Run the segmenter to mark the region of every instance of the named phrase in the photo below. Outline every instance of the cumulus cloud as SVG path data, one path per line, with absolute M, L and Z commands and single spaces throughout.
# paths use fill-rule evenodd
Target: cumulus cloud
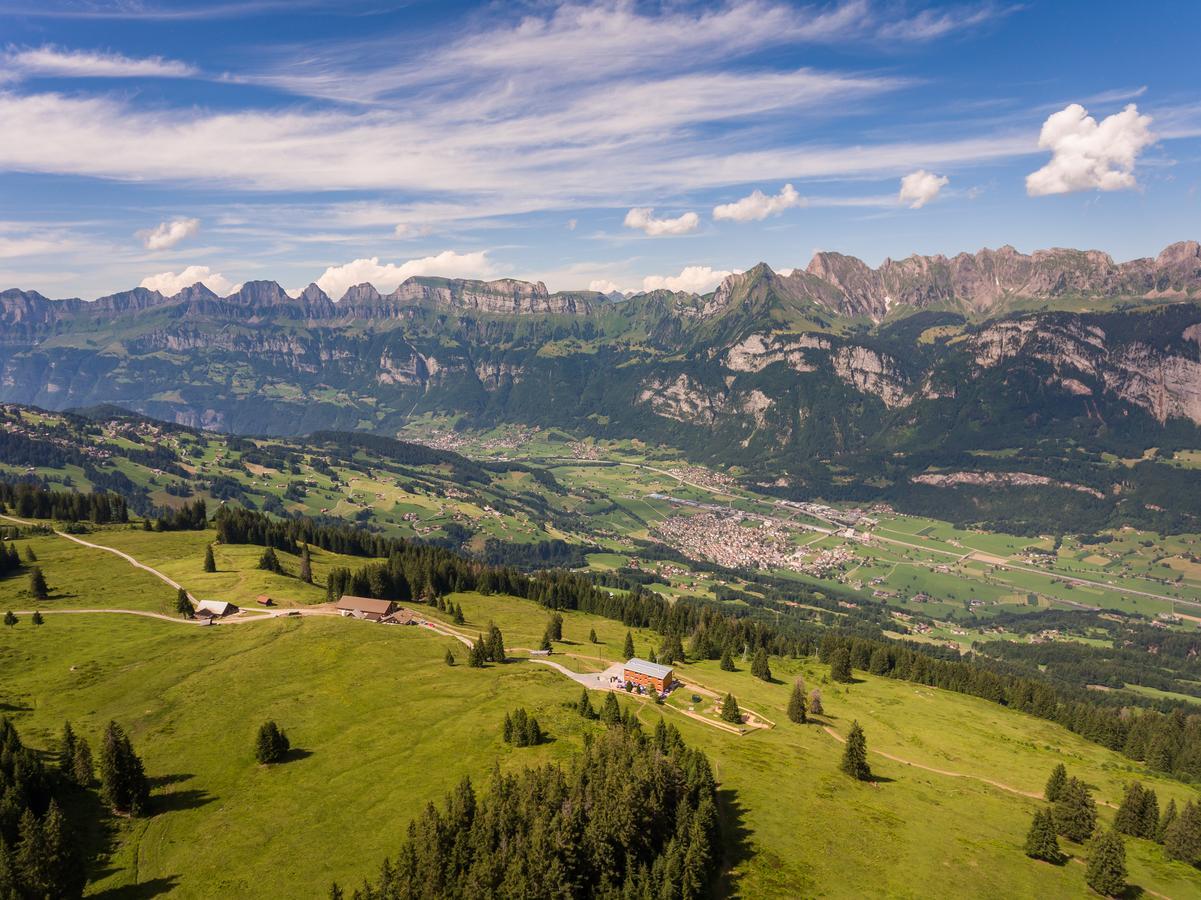
M 617 284 L 611 280 L 603 279 L 597 279 L 590 282 L 588 288 L 589 290 L 607 294 L 615 292 L 623 292 L 622 288 Z
M 655 218 L 653 214 L 653 207 L 631 208 L 626 215 L 623 223 L 625 227 L 644 231 L 649 236 L 681 235 L 695 231 L 699 225 L 699 218 L 695 212 L 687 212 L 676 218 Z
M 939 176 L 925 170 L 918 170 L 905 176 L 901 180 L 899 195 L 900 202 L 908 204 L 911 209 L 918 209 L 937 197 L 943 187 L 950 182 L 948 177 Z
M 1139 114 L 1135 104 L 1129 104 L 1121 112 L 1106 117 L 1099 124 L 1080 104 L 1072 104 L 1048 117 L 1040 132 L 1039 147 L 1052 152 L 1050 163 L 1026 177 L 1027 192 L 1031 197 L 1093 189 L 1111 191 L 1137 187 L 1133 169 L 1139 153 L 1157 139 L 1150 129 L 1151 117 Z
M 648 276 L 643 279 L 643 288 L 646 292 L 661 289 L 701 294 L 714 290 L 726 277 L 738 271 L 716 270 L 708 266 L 687 266 L 676 276 L 662 276 L 656 275 Z
M 154 251 L 172 248 L 187 238 L 196 234 L 199 229 L 199 220 L 194 218 L 181 218 L 161 223 L 153 229 L 138 232 L 138 237 L 142 238 L 144 246 L 148 249 Z
M 232 282 L 220 273 L 215 273 L 207 266 L 191 265 L 179 272 L 165 272 L 143 278 L 140 287 L 158 291 L 165 296 L 172 296 L 199 282 L 203 284 L 218 295 L 226 296 L 237 291 L 242 286 Z
M 395 226 L 394 231 L 395 237 L 402 239 L 411 239 L 422 238 L 430 235 L 433 230 L 431 226 L 427 224 L 420 224 L 400 223 Z
M 120 78 L 152 77 L 165 78 L 181 78 L 196 75 L 198 70 L 185 63 L 156 56 L 133 58 L 117 53 L 61 49 L 50 44 L 38 48 L 12 49 L 0 56 L 6 79 L 14 80 L 23 77 Z
M 769 196 L 757 189 L 747 196 L 735 202 L 716 206 L 713 210 L 713 217 L 717 220 L 730 220 L 739 222 L 758 221 L 773 215 L 777 215 L 788 209 L 806 205 L 806 200 L 798 194 L 791 184 L 786 184 L 777 195 Z
M 462 253 L 448 250 L 435 255 L 407 261 L 401 264 L 381 263 L 378 257 L 362 258 L 343 265 L 330 267 L 316 280 L 316 284 L 332 298 L 339 299 L 353 286 L 366 282 L 373 284 L 381 293 L 390 293 L 407 278 L 417 276 L 433 276 L 471 278 L 487 278 L 496 275 L 496 270 L 485 251 Z

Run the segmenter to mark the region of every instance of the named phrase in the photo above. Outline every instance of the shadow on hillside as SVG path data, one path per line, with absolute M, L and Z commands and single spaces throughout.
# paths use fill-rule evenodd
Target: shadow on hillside
M 191 773 L 174 773 L 174 774 L 154 776 L 147 777 L 152 791 L 156 789 L 161 788 L 191 780 L 195 776 Z
M 150 880 L 139 884 L 116 887 L 101 891 L 90 896 L 107 900 L 147 900 L 170 892 L 178 886 L 179 876 L 171 875 Z
M 732 789 L 722 788 L 717 791 L 717 796 L 722 832 L 722 840 L 725 852 L 722 861 L 722 871 L 714 890 L 714 896 L 720 898 L 736 898 L 741 896 L 738 887 L 738 876 L 731 871 L 752 856 L 753 852 L 749 840 L 750 833 L 743 820 L 743 809 L 736 792 Z
M 284 763 L 293 762 L 309 758 L 313 755 L 312 751 L 306 749 L 295 747 L 291 747 L 280 762 Z
M 18 703 L 0 702 L 0 714 L 14 713 L 19 712 L 28 712 L 32 711 L 32 707 Z
M 184 790 L 174 790 L 154 796 L 151 800 L 151 810 L 154 815 L 199 808 L 212 802 L 216 799 L 206 791 L 199 789 L 186 789 Z

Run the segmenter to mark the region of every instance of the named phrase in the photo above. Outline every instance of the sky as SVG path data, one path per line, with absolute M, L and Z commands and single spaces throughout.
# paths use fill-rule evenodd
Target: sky
M 1201 238 L 1201 79 L 1195 74 L 1201 3 L 1052 0 L 935 3 L 912 0 L 637 2 L 306 0 L 0 0 L 0 286 L 89 299 L 142 284 L 169 295 L 199 280 L 222 294 L 251 279 L 270 279 L 295 293 L 314 281 L 335 298 L 365 280 L 387 293 L 410 275 L 541 280 L 552 290 L 712 290 L 724 276 L 764 261 L 779 271 L 805 266 L 816 250 L 840 251 L 877 265 L 884 259 L 1003 246 L 1096 248 L 1122 260 L 1153 255 L 1173 241 Z

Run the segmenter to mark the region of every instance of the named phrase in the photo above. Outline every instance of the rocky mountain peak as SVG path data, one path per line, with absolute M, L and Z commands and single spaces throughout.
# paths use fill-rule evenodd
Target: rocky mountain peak
M 365 282 L 353 286 L 348 289 L 339 301 L 339 303 L 347 303 L 351 304 L 364 303 L 378 303 L 382 298 L 378 290 L 371 283 Z
M 305 303 L 325 303 L 330 301 L 328 295 L 315 283 L 310 283 L 299 295 L 298 300 Z
M 286 291 L 277 282 L 271 281 L 247 281 L 237 292 L 224 299 L 232 301 L 254 305 L 273 305 L 292 302 Z

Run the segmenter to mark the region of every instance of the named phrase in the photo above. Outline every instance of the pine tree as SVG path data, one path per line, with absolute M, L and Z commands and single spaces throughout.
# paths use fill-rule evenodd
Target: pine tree
M 502 725 L 502 737 L 505 743 L 512 743 L 514 739 L 514 725 L 511 714 L 506 712 Z
M 635 657 L 635 651 L 634 644 L 631 632 L 627 631 L 623 647 L 623 654 L 627 660 Z
M 1141 813 L 1140 831 L 1139 836 L 1150 840 L 1156 840 L 1158 835 L 1159 813 L 1158 799 L 1154 790 L 1145 789 L 1143 793 L 1143 807 Z
M 38 600 L 45 600 L 49 598 L 49 590 L 44 576 L 40 567 L 36 566 L 30 570 L 30 591 L 34 598 Z
M 217 570 L 214 556 L 212 546 L 208 545 L 205 550 L 205 554 L 203 568 L 204 572 L 209 573 L 215 573 Z
M 1183 861 L 1191 865 L 1201 865 L 1201 806 L 1188 801 L 1173 822 L 1165 829 L 1164 840 L 1165 852 L 1170 858 Z
M 740 725 L 742 724 L 742 714 L 735 697 L 728 692 L 722 703 L 720 714 L 721 719 L 730 723 Z
M 1105 897 L 1116 897 L 1126 890 L 1126 855 L 1124 842 L 1117 832 L 1112 830 L 1097 835 L 1090 844 L 1089 857 L 1086 870 L 1086 883 L 1094 890 Z
M 548 628 L 543 634 L 539 649 L 548 652 L 552 650 L 551 637 L 550 629 Z
M 176 612 L 180 614 L 185 618 L 191 619 L 194 615 L 194 609 L 185 589 L 179 587 L 176 600 Z
M 621 723 L 621 714 L 620 707 L 617 701 L 616 696 L 613 692 L 608 692 L 601 709 L 600 718 L 601 722 L 607 726 L 612 727 Z
M 67 832 L 67 823 L 57 802 L 52 799 L 41 823 L 42 838 L 45 857 L 48 862 L 47 880 L 49 884 L 48 896 L 61 898 L 80 897 L 86 882 L 86 866 L 76 841 L 71 840 Z
M 462 625 L 466 623 L 465 617 L 463 613 L 461 605 L 456 604 L 453 611 L 452 622 L 457 625 Z
M 563 619 L 562 615 L 556 612 L 551 617 L 548 628 L 548 636 L 551 641 L 563 641 L 562 633 Z
M 472 668 L 484 668 L 486 651 L 483 636 L 482 634 L 477 636 L 477 640 L 471 645 L 468 658 L 468 666 Z
M 871 774 L 867 759 L 867 748 L 865 735 L 858 722 L 854 720 L 847 738 L 844 752 L 840 767 L 843 772 L 860 781 L 865 781 L 871 779 Z
M 721 670 L 731 672 L 736 671 L 734 660 L 729 646 L 727 645 L 723 650 L 719 666 Z
M 526 746 L 537 746 L 543 742 L 544 736 L 540 725 L 535 717 L 529 716 L 526 721 Z
M 4 624 L 10 628 L 16 625 L 19 621 L 17 616 L 10 610 L 5 612 L 4 620 Z
M 299 577 L 305 583 L 312 584 L 313 581 L 310 548 L 306 542 L 302 547 Z
M 275 722 L 269 720 L 260 727 L 256 739 L 255 753 L 257 761 L 262 764 L 274 764 L 283 761 L 290 749 L 290 743 L 284 731 L 278 727 Z
M 1178 813 L 1175 799 L 1171 798 L 1158 825 L 1155 835 L 1156 842 L 1164 843 L 1167 831 L 1177 817 Z
M 815 688 L 810 692 L 809 701 L 809 713 L 813 715 L 824 715 L 824 710 L 821 693 L 819 689 Z
M 488 640 L 486 646 L 486 658 L 494 662 L 503 663 L 506 659 L 505 648 L 503 636 L 499 628 L 494 624 L 490 623 Z
M 26 896 L 35 898 L 52 897 L 52 860 L 50 859 L 41 822 L 30 808 L 26 807 L 19 820 L 18 841 L 15 857 L 15 868 Z
M 77 737 L 69 721 L 65 721 L 60 739 L 57 760 L 59 771 L 66 776 L 68 780 L 72 780 L 73 767 L 77 741 Z
M 585 687 L 582 691 L 580 699 L 577 705 L 577 711 L 581 717 L 590 720 L 596 718 L 596 713 L 591 704 L 588 690 Z
M 257 565 L 258 569 L 271 572 L 277 574 L 283 574 L 283 568 L 273 547 L 268 546 L 263 551 Z
M 452 651 L 450 648 L 447 648 L 445 656 L 445 662 L 447 666 L 452 667 L 454 666 L 456 661 Z
M 590 643 L 594 644 L 598 643 L 598 638 L 596 633 L 595 628 L 591 628 L 589 634 L 589 639 Z
M 1158 829 L 1159 819 L 1157 798 L 1154 792 L 1144 789 L 1140 783 L 1134 781 L 1127 788 L 1114 820 L 1114 829 L 1121 833 L 1136 837 L 1154 838 Z
M 88 742 L 81 736 L 77 738 L 72 761 L 72 780 L 82 787 L 90 787 L 94 779 L 93 759 Z
M 1034 815 L 1031 827 L 1026 839 L 1025 852 L 1028 857 L 1055 863 L 1061 859 L 1061 854 L 1050 810 L 1040 809 Z
M 794 684 L 790 697 L 787 712 L 789 720 L 798 724 L 805 724 L 807 720 L 807 706 L 803 682 L 798 679 Z
M 756 651 L 752 659 L 751 672 L 753 676 L 762 680 L 770 682 L 772 678 L 767 652 L 763 647 L 759 647 Z
M 830 668 L 830 676 L 833 681 L 848 683 L 853 680 L 850 653 L 844 646 L 836 649 L 831 657 Z
M 888 652 L 885 647 L 878 647 L 871 655 L 869 662 L 868 670 L 872 675 L 882 676 L 887 674 L 890 669 L 890 662 Z
M 1057 801 L 1068 779 L 1066 768 L 1063 763 L 1059 763 L 1055 767 L 1052 772 L 1045 787 L 1044 796 L 1048 802 L 1053 803 Z
M 1070 840 L 1080 843 L 1087 841 L 1096 828 L 1097 814 L 1095 802 L 1085 784 L 1073 776 L 1065 784 L 1053 808 L 1053 817 L 1057 832 Z
M 25 547 L 24 557 L 27 562 L 32 563 L 37 562 L 38 558 L 32 546 L 27 544 Z
M 137 816 L 146 811 L 149 799 L 149 784 L 141 761 L 134 751 L 128 738 L 117 722 L 110 722 L 106 729 L 102 743 L 100 764 L 103 798 L 117 812 Z
M 40 611 L 35 610 L 31 617 L 31 622 L 36 626 L 40 626 L 44 623 L 44 619 Z

